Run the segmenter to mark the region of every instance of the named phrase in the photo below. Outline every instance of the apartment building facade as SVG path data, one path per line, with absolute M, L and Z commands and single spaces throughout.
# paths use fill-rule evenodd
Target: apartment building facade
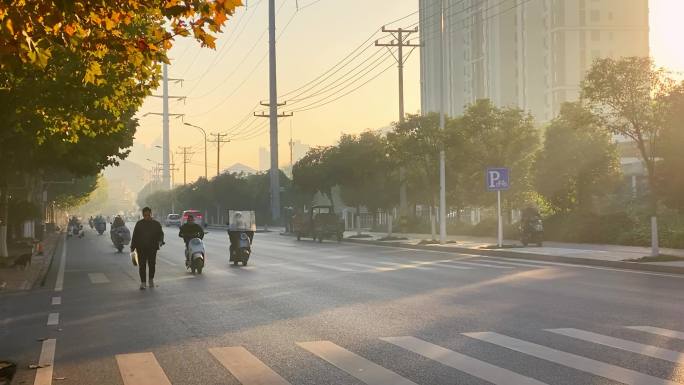
M 595 59 L 608 57 L 617 58 L 625 56 L 649 56 L 648 0 L 419 0 L 421 40 L 421 110 L 428 112 L 440 111 L 440 92 L 444 92 L 446 113 L 452 116 L 460 115 L 467 105 L 478 99 L 488 98 L 500 106 L 515 106 L 531 112 L 539 122 L 551 120 L 557 115 L 563 102 L 578 100 L 581 80 Z M 445 51 L 441 56 L 440 23 L 440 5 L 444 1 Z M 443 88 L 441 87 L 440 62 L 442 58 L 445 67 Z

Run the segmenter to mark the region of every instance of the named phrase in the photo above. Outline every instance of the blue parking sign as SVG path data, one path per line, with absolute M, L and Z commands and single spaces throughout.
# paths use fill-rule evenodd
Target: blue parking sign
M 508 168 L 488 168 L 486 171 L 486 185 L 487 191 L 504 191 L 510 189 L 510 181 L 509 179 L 510 173 Z

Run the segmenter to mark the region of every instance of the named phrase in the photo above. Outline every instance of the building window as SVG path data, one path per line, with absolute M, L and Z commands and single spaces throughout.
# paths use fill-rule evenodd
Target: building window
M 600 36 L 601 34 L 599 30 L 592 30 L 591 33 L 591 40 L 594 41 L 600 41 Z
M 598 10 L 591 10 L 590 17 L 591 22 L 600 22 L 600 11 Z

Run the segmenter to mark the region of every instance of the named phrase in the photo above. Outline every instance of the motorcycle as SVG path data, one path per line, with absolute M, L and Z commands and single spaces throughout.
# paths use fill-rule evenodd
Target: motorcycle
M 67 237 L 69 237 L 74 236 L 79 238 L 83 238 L 84 234 L 83 230 L 83 226 L 79 224 L 69 224 L 67 230 Z
M 244 211 L 228 210 L 229 217 L 228 228 L 228 234 L 230 242 L 229 261 L 236 265 L 240 263 L 244 266 L 247 265 L 252 252 L 251 245 L 253 241 L 253 237 L 256 230 L 255 211 Z
M 525 247 L 533 243 L 539 247 L 543 247 L 543 223 L 541 218 L 534 218 L 525 223 L 521 224 L 520 227 L 521 242 Z
M 102 221 L 103 222 L 99 222 L 95 223 L 95 228 L 99 235 L 102 235 L 106 230 L 106 222 Z
M 118 252 L 118 253 L 122 253 L 124 246 L 130 244 L 131 238 L 130 231 L 127 227 L 123 226 L 118 226 L 120 227 L 115 227 L 111 229 L 110 233 L 111 239 L 114 245 Z
M 243 266 L 247 266 L 251 253 L 251 249 L 252 239 L 246 231 L 232 231 L 228 230 L 229 236 L 231 242 L 231 246 L 230 257 L 229 262 L 233 262 L 234 265 L 238 265 L 238 263 L 242 263 Z
M 206 255 L 205 248 L 203 242 L 201 238 L 206 232 L 201 236 L 198 233 L 197 236 L 190 239 L 188 243 L 185 251 L 186 261 L 186 269 L 190 269 L 193 274 L 202 274 L 202 271 L 205 265 L 205 261 Z

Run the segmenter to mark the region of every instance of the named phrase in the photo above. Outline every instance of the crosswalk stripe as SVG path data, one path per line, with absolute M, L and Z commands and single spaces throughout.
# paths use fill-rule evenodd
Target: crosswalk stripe
M 482 261 L 489 264 L 506 265 L 523 267 L 536 268 L 548 268 L 549 266 L 533 264 L 534 263 L 521 263 L 513 262 L 495 261 L 488 259 L 484 261 Z
M 519 374 L 453 351 L 417 338 L 408 336 L 402 337 L 386 337 L 380 339 L 425 357 L 436 361 L 442 364 L 497 385 L 544 385 L 544 383 L 529 377 L 523 376 Z
M 374 270 L 378 269 L 378 266 L 371 265 L 367 264 L 351 262 L 346 262 L 345 265 L 347 265 L 364 268 L 365 269 L 369 269 Z
M 108 278 L 102 273 L 88 273 L 89 280 L 94 284 L 108 283 L 110 282 Z
M 143 353 L 121 354 L 115 356 L 124 385 L 172 385 L 153 354 L 154 353 Z
M 55 296 L 57 297 L 52 297 L 51 305 L 61 305 L 62 300 L 61 296 Z
M 242 347 L 224 347 L 222 348 L 213 348 L 209 349 L 210 353 L 236 378 L 244 385 L 290 385 L 288 382 L 253 355 L 246 349 Z
M 658 347 L 625 340 L 595 333 L 571 328 L 563 329 L 546 329 L 547 331 L 577 339 L 611 347 L 639 354 L 664 360 L 679 364 L 684 364 L 684 353 Z
M 492 332 L 481 332 L 477 333 L 465 333 L 463 335 L 506 348 L 544 360 L 589 373 L 629 385 L 681 385 L 672 381 L 651 376 L 628 369 L 565 352 L 560 351 L 536 344 Z
M 684 340 L 684 332 L 666 329 L 657 327 L 647 326 L 627 326 L 626 328 L 663 336 Z
M 416 385 L 415 383 L 391 371 L 345 349 L 336 345 L 329 341 L 317 341 L 313 342 L 301 342 L 297 344 L 301 347 L 328 362 L 358 379 L 368 385 L 384 385 L 388 384 L 397 385 Z
M 38 364 L 39 368 L 37 369 L 35 378 L 34 379 L 34 385 L 52 385 L 54 360 L 56 345 L 56 339 L 48 339 L 43 341 Z
M 439 262 L 434 265 L 440 268 L 448 268 L 462 270 L 470 270 L 473 268 L 471 267 L 459 265 L 456 265 L 445 262 Z
M 400 263 L 388 262 L 376 261 L 376 263 L 388 266 L 392 266 L 395 269 L 411 269 L 426 270 L 430 270 L 434 269 L 432 267 L 424 266 L 420 266 L 419 264 L 411 263 L 406 263 L 404 264 Z
M 306 265 L 309 265 L 324 269 L 329 269 L 337 271 L 346 272 L 350 272 L 355 270 L 351 269 L 350 269 L 339 266 L 317 263 L 311 263 L 311 262 Z
M 453 262 L 456 264 L 460 264 L 470 266 L 485 267 L 489 268 L 502 269 L 513 269 L 513 267 L 496 265 L 492 264 L 483 263 L 471 262 L 463 261 L 459 261 L 457 262 Z
M 285 269 L 299 272 L 308 273 L 312 273 L 315 271 L 313 270 L 308 268 L 297 266 L 285 264 L 284 264 L 280 266 L 280 267 Z

